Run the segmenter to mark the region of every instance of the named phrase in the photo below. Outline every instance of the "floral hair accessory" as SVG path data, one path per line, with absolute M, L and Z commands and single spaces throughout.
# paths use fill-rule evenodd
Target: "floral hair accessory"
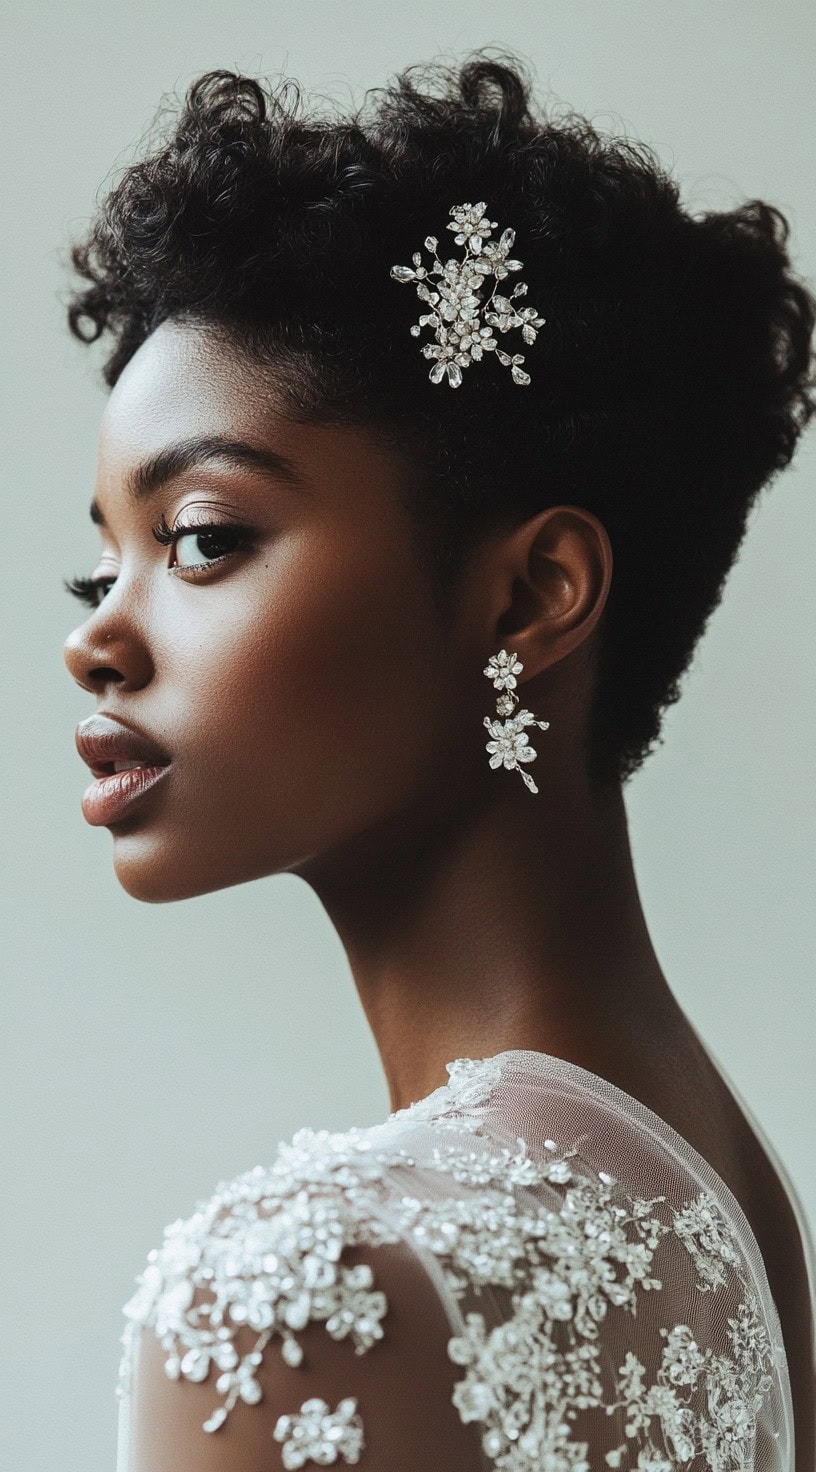
M 527 293 L 527 284 L 518 281 L 509 297 L 496 294 L 496 285 L 511 272 L 523 269 L 522 261 L 507 258 L 516 236 L 513 228 L 505 228 L 497 242 L 488 240 L 498 222 L 483 218 L 487 203 L 453 205 L 449 212 L 454 218 L 446 227 L 456 232 L 455 243 L 467 245 L 464 259 L 451 258 L 442 264 L 436 254 L 438 239 L 430 234 L 423 244 L 434 256 L 433 268 L 424 268 L 419 251 L 412 256 L 413 267 L 393 265 L 389 274 L 400 283 L 417 282 L 417 295 L 432 307 L 410 330 L 412 336 L 418 336 L 423 325 L 434 327 L 436 342 L 423 345 L 424 357 L 437 359 L 429 373 L 430 381 L 440 383 L 446 373 L 452 388 L 462 384 L 462 369 L 492 350 L 502 364 L 509 367 L 514 381 L 521 385 L 529 384 L 531 378 L 521 367 L 525 355 L 509 354 L 500 349 L 492 329 L 504 332 L 520 326 L 524 343 L 532 344 L 545 321 L 532 306 L 519 311 L 512 300 Z M 491 296 L 485 302 L 479 293 L 489 275 L 496 278 Z M 432 290 L 426 282 L 436 275 L 439 279 L 438 289 Z

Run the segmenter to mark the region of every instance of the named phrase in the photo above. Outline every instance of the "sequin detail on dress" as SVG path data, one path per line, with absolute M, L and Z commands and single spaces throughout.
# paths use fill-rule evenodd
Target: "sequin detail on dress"
M 356 1411 L 357 1400 L 353 1397 L 342 1400 L 334 1413 L 330 1413 L 328 1404 L 320 1398 L 314 1397 L 304 1401 L 297 1415 L 284 1414 L 279 1417 L 273 1433 L 275 1440 L 282 1442 L 282 1458 L 285 1469 L 298 1469 L 310 1460 L 322 1465 L 334 1463 L 340 1455 L 347 1463 L 357 1463 L 364 1444 L 362 1422 Z
M 593 1437 L 605 1437 L 604 1463 L 623 1472 L 744 1472 L 753 1467 L 758 1415 L 786 1367 L 780 1334 L 772 1335 L 739 1240 L 714 1195 L 704 1189 L 672 1204 L 663 1193 L 648 1197 L 628 1193 L 614 1173 L 589 1164 L 586 1140 L 544 1138 L 534 1157 L 521 1134 L 510 1144 L 489 1132 L 489 1105 L 503 1074 L 500 1060 L 456 1060 L 448 1065 L 449 1083 L 372 1129 L 298 1131 L 267 1169 L 259 1166 L 222 1186 L 190 1218 L 170 1224 L 127 1305 L 119 1394 L 128 1394 L 135 1334 L 149 1324 L 167 1353 L 165 1369 L 170 1379 L 208 1380 L 212 1369 L 221 1400 L 204 1423 L 204 1431 L 217 1432 L 239 1399 L 252 1405 L 264 1398 L 255 1371 L 274 1344 L 292 1369 L 305 1362 L 297 1331 L 317 1320 L 334 1340 L 350 1338 L 358 1355 L 374 1350 L 387 1331 L 388 1304 L 369 1263 L 342 1263 L 344 1247 L 409 1242 L 422 1262 L 433 1258 L 463 1327 L 447 1340 L 448 1359 L 463 1369 L 451 1397 L 462 1423 L 479 1423 L 485 1466 L 508 1472 L 597 1472 L 598 1456 L 587 1440 L 587 1417 L 595 1416 Z M 350 1394 L 334 1411 L 314 1397 L 275 1424 L 285 1467 L 359 1460 L 366 1409 Z M 649 1354 L 638 1342 L 645 1295 L 661 1300 L 664 1270 L 684 1288 L 673 1299 L 689 1310 L 657 1325 Z M 506 1295 L 507 1311 L 498 1323 L 479 1306 L 484 1291 Z M 258 1335 L 251 1352 L 239 1358 L 233 1340 L 243 1324 Z M 716 1346 L 705 1339 L 706 1326 L 722 1328 Z M 419 1165 L 436 1184 L 423 1193 Z

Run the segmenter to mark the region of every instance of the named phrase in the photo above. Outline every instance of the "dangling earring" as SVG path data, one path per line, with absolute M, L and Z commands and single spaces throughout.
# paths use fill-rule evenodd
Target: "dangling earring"
M 549 722 L 537 720 L 531 711 L 521 708 L 513 717 L 511 713 L 518 698 L 513 692 L 517 682 L 515 677 L 524 667 L 517 657 L 503 649 L 491 657 L 483 673 L 490 678 L 495 688 L 503 693 L 496 698 L 497 716 L 512 717 L 502 721 L 485 716 L 483 722 L 493 739 L 486 743 L 486 750 L 491 753 L 489 765 L 495 769 L 502 765 L 508 769 L 517 769 L 531 792 L 537 793 L 539 789 L 530 775 L 519 763 L 535 760 L 537 753 L 529 744 L 525 726 L 535 725 L 544 730 L 549 729 Z

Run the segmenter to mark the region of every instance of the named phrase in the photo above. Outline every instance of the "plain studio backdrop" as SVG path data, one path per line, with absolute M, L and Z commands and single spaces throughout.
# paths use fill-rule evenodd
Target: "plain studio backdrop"
M 217 67 L 298 78 L 307 93 L 352 102 L 411 62 L 461 59 L 472 47 L 511 47 L 534 68 L 538 91 L 655 146 L 693 208 L 729 208 L 751 195 L 776 203 L 791 220 L 795 268 L 816 280 L 816 9 L 804 0 L 544 0 L 423 0 L 387 7 L 380 0 L 160 3 L 62 2 L 6 6 L 2 100 L 3 410 L 4 705 L 2 1130 L 0 1456 L 5 1472 L 110 1472 L 115 1459 L 115 1387 L 122 1306 L 163 1227 L 229 1176 L 272 1158 L 278 1141 L 302 1125 L 340 1129 L 375 1122 L 389 1111 L 387 1090 L 340 944 L 312 893 L 294 876 L 281 876 L 176 904 L 151 906 L 130 898 L 115 881 L 109 830 L 89 828 L 79 810 L 87 773 L 74 748 L 74 727 L 95 708 L 63 667 L 62 641 L 83 615 L 61 578 L 92 570 L 99 538 L 88 517 L 104 392 L 97 373 L 101 352 L 70 340 L 64 320 L 67 242 L 82 233 L 98 190 L 132 154 L 165 93 L 181 92 L 202 71 Z M 665 727 L 665 742 L 626 789 L 636 867 L 653 942 L 676 995 L 785 1163 L 812 1222 L 816 1222 L 814 1155 L 814 717 L 816 431 L 809 432 L 792 467 L 760 496 L 742 551 Z

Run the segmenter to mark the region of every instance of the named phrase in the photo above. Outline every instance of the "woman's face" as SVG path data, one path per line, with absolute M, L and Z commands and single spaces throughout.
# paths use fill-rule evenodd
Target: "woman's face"
M 463 754 L 462 671 L 472 662 L 468 685 L 475 691 L 485 654 L 475 633 L 442 624 L 417 552 L 415 528 L 399 499 L 404 468 L 361 429 L 295 425 L 284 418 L 260 369 L 201 328 L 164 323 L 131 359 L 108 399 L 101 429 L 95 499 L 105 521 L 94 577 L 111 579 L 98 590 L 98 604 L 65 642 L 65 660 L 72 677 L 95 697 L 94 710 L 151 736 L 173 761 L 163 777 L 110 823 L 117 877 L 130 895 L 154 902 L 189 897 L 281 871 L 303 871 L 407 812 L 431 811 L 461 772 L 487 767 L 479 716 L 474 717 L 471 761 Z M 287 458 L 300 483 L 259 465 L 212 454 L 162 477 L 157 455 L 214 436 Z M 214 522 L 233 531 L 161 544 L 150 532 L 162 515 L 170 528 Z M 148 492 L 133 493 L 140 470 Z

